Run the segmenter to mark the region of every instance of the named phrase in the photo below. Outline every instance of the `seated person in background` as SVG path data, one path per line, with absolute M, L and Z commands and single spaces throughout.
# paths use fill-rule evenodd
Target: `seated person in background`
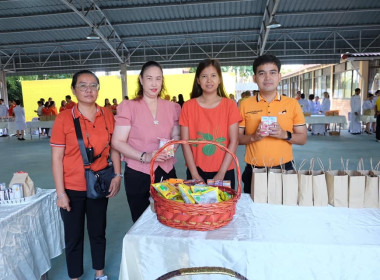
M 309 108 L 309 104 L 307 100 L 305 98 L 305 94 L 302 93 L 300 96 L 300 99 L 298 101 L 299 105 L 301 106 L 303 114 L 304 113 L 311 113 L 310 109 Z
M 319 100 L 319 96 L 315 96 L 314 105 L 314 110 L 315 114 L 320 114 L 321 112 L 321 104 Z
M 117 100 L 115 97 L 112 101 L 113 103 L 111 107 L 111 109 L 114 115 L 116 115 L 117 111 L 117 109 L 118 105 Z
M 45 102 L 44 106 L 41 111 L 43 117 L 44 116 L 50 116 L 51 114 L 51 112 L 49 108 L 49 102 Z
M 111 109 L 112 106 L 108 98 L 105 99 L 104 108 L 107 108 L 112 111 L 112 107 Z
M 71 100 L 71 96 L 69 95 L 68 95 L 65 97 L 66 101 L 66 109 L 72 109 L 76 104 L 75 102 Z
M 61 106 L 59 110 L 59 112 L 61 112 L 65 110 L 66 110 L 66 101 L 64 100 L 61 101 Z
M 57 109 L 55 105 L 55 101 L 50 101 L 49 109 L 51 113 L 50 115 L 53 116 L 57 116 L 58 114 Z
M 363 111 L 363 115 L 368 116 L 374 116 L 375 110 L 374 111 L 375 106 L 374 99 L 374 95 L 370 93 L 369 92 L 367 100 L 364 101 L 362 107 Z M 372 131 L 376 130 L 375 129 L 376 122 L 366 122 L 365 124 L 366 128 L 365 129 L 365 133 L 370 134 L 371 134 L 370 127 L 370 125 L 371 123 Z

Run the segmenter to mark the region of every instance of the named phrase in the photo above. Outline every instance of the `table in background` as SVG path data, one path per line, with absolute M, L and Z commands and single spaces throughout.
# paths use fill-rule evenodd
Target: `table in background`
M 374 116 L 366 115 L 361 115 L 360 117 L 360 121 L 361 121 L 365 124 L 371 122 L 375 122 L 376 124 L 376 118 Z
M 26 203 L 12 205 L 0 204 L 0 280 L 6 279 L 29 280 L 38 279 L 50 269 L 51 265 L 50 259 L 54 258 L 61 254 L 64 248 L 64 236 L 63 223 L 56 202 L 56 195 L 55 190 L 49 189 L 38 189 L 37 194 Z
M 305 116 L 305 120 L 307 124 L 328 124 L 332 123 L 333 125 L 333 131 L 337 131 L 337 124 L 339 124 L 339 128 L 338 132 L 340 133 L 341 128 L 342 126 L 346 126 L 347 122 L 346 117 L 344 116 L 334 116 L 316 115 L 313 115 L 309 116 Z
M 249 279 L 272 280 L 316 279 L 327 280 L 343 279 L 348 280 L 379 280 L 380 267 L 380 209 L 358 209 L 329 207 L 310 207 L 288 206 L 253 203 L 248 194 L 243 194 L 237 205 L 236 213 L 232 222 L 226 226 L 217 230 L 204 232 L 179 230 L 165 226 L 159 223 L 155 215 L 149 207 L 125 236 L 123 240 L 122 255 L 119 280 L 127 280 L 154 279 L 168 272 L 181 268 L 204 266 L 217 266 L 229 268 L 243 275 Z M 203 279 L 201 278 L 185 278 L 189 279 Z
M 29 129 L 30 135 L 32 139 L 33 131 L 37 130 L 40 132 L 40 129 L 45 128 L 50 128 L 49 133 L 49 137 L 51 134 L 51 128 L 53 127 L 54 121 L 55 120 L 50 121 L 35 121 L 27 122 L 26 124 Z M 39 132 L 38 135 L 40 139 L 40 134 Z

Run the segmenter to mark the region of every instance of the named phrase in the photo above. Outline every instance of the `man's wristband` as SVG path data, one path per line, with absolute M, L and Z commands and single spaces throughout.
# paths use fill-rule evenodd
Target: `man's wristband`
M 292 139 L 292 133 L 288 131 L 286 131 L 287 133 L 287 137 L 288 138 L 284 139 L 288 141 Z
M 118 176 L 122 178 L 125 176 L 121 173 L 115 173 L 115 177 Z

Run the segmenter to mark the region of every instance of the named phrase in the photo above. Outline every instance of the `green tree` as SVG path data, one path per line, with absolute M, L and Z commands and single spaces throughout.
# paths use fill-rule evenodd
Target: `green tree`
M 8 100 L 18 100 L 22 101 L 22 94 L 21 83 L 19 77 L 15 76 L 11 76 L 13 77 L 7 77 L 7 86 L 8 96 Z

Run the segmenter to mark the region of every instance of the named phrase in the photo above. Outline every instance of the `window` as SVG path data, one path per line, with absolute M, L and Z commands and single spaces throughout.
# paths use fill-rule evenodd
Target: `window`
M 357 71 L 345 71 L 347 72 L 338 73 L 334 74 L 334 90 L 333 94 L 334 98 L 342 99 L 345 98 L 351 98 L 352 94 L 353 93 L 355 88 L 359 87 L 359 77 Z

